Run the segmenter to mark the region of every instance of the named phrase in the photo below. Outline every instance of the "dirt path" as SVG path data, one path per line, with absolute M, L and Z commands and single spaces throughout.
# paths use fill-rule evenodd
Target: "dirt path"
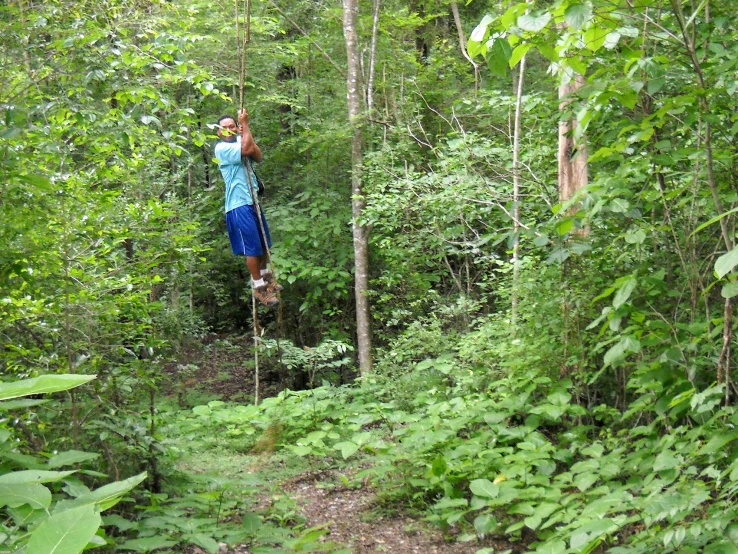
M 467 543 L 447 542 L 438 530 L 429 527 L 413 518 L 400 516 L 372 518 L 369 522 L 367 516 L 376 494 L 370 489 L 349 489 L 340 484 L 335 487 L 327 488 L 318 485 L 327 481 L 334 481 L 330 473 L 311 473 L 291 479 L 283 487 L 298 503 L 309 527 L 326 525 L 330 532 L 326 538 L 349 548 L 356 554 L 473 554 L 483 548 L 493 547 L 493 552 L 502 552 L 506 549 L 502 545 L 484 544 L 474 541 Z

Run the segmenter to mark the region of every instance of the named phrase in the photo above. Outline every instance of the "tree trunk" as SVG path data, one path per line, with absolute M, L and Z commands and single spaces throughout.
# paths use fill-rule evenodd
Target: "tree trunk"
M 367 106 L 367 112 L 371 117 L 373 114 L 373 97 L 374 93 L 373 88 L 375 72 L 377 43 L 381 0 L 374 0 L 373 26 L 372 33 L 372 37 L 370 53 L 369 76 L 368 78 L 366 102 Z
M 576 127 L 577 123 L 574 117 L 559 121 L 558 177 L 559 197 L 562 203 L 572 198 L 578 190 L 587 185 L 588 179 L 587 161 L 588 157 L 587 147 L 583 140 L 579 144 L 575 144 L 572 132 Z M 576 73 L 570 81 L 562 83 L 559 88 L 559 108 L 562 112 L 568 110 L 572 95 L 584 84 L 584 77 Z M 561 78 L 566 80 L 566 74 Z
M 352 194 L 353 236 L 355 263 L 355 288 L 357 335 L 359 366 L 363 376 L 372 370 L 370 308 L 368 296 L 368 231 L 360 222 L 365 205 L 363 194 L 361 170 L 362 162 L 362 143 L 361 94 L 359 84 L 359 55 L 357 35 L 358 0 L 343 0 L 343 28 L 347 51 L 347 95 L 349 119 L 354 131 L 352 141 Z
M 519 281 L 519 257 L 520 235 L 520 143 L 523 89 L 525 70 L 526 56 L 522 57 L 519 68 L 519 78 L 516 90 L 516 103 L 513 138 L 513 205 L 512 209 L 514 230 L 513 243 L 513 283 L 511 303 L 511 322 L 512 332 L 515 333 L 517 324 Z

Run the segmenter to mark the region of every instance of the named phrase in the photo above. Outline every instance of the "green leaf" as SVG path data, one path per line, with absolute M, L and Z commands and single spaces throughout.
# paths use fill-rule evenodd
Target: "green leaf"
M 512 52 L 510 58 L 508 62 L 509 67 L 515 67 L 534 45 L 531 43 L 522 43 L 515 47 Z
M 24 484 L 37 483 L 56 482 L 76 472 L 73 471 L 60 471 L 25 470 L 5 474 L 0 476 L 0 484 Z
M 46 375 L 31 379 L 8 383 L 0 383 L 0 400 L 5 400 L 33 394 L 41 394 L 57 392 L 74 388 L 95 379 L 96 375 L 79 375 L 62 374 L 58 375 Z
M 556 224 L 556 230 L 559 235 L 563 236 L 570 232 L 574 227 L 574 222 L 573 218 L 568 217 L 568 218 L 563 219 Z
M 14 508 L 27 504 L 34 509 L 45 509 L 49 507 L 52 499 L 51 492 L 41 484 L 33 483 L 27 484 L 0 484 L 0 507 L 6 506 Z
M 210 554 L 218 554 L 219 547 L 218 542 L 213 539 L 213 538 L 202 533 L 199 533 L 191 535 L 186 535 L 184 538 L 188 541 L 194 543 L 194 544 L 203 548 Z
M 244 530 L 250 534 L 255 533 L 262 525 L 262 518 L 257 514 L 253 512 L 245 512 L 242 517 L 242 526 Z
M 490 533 L 498 526 L 498 522 L 496 518 L 491 514 L 481 514 L 475 518 L 474 523 L 475 529 L 479 535 L 486 535 Z
M 170 540 L 168 536 L 157 535 L 152 537 L 143 538 L 127 541 L 121 544 L 116 545 L 116 549 L 121 550 L 132 550 L 137 552 L 146 553 L 159 549 L 168 548 L 177 544 L 177 542 Z
M 621 340 L 608 350 L 604 357 L 604 367 L 607 367 L 611 365 L 616 365 L 626 357 L 630 353 L 636 353 L 640 351 L 641 347 L 640 342 L 632 337 L 626 336 L 621 339 Z
M 723 286 L 721 292 L 722 297 L 727 299 L 732 298 L 738 295 L 738 282 L 730 282 Z
M 630 278 L 619 288 L 613 300 L 613 308 L 616 310 L 620 308 L 630 297 L 637 284 L 637 279 L 633 278 Z
M 445 474 L 448 467 L 444 457 L 439 453 L 434 460 L 431 467 L 431 471 L 433 475 L 439 477 Z
M 53 515 L 42 523 L 36 529 L 31 536 L 27 548 L 27 552 L 35 554 L 79 554 L 95 534 L 101 523 L 101 517 L 92 505 L 77 508 Z
M 474 41 L 480 43 L 485 41 L 488 35 L 488 30 L 489 24 L 495 19 L 490 15 L 485 15 L 481 22 L 475 28 L 472 32 L 470 36 L 470 41 Z
M 98 458 L 101 455 L 94 453 L 72 450 L 70 451 L 62 452 L 50 458 L 47 464 L 50 468 L 55 468 L 67 466 L 91 460 Z
M 584 492 L 594 484 L 599 478 L 597 475 L 591 472 L 585 472 L 578 475 L 577 476 L 574 481 L 574 485 L 581 491 Z
M 718 258 L 715 263 L 715 272 L 718 278 L 722 278 L 732 270 L 738 263 L 738 247 L 734 248 L 734 249 Z
M 538 236 L 533 240 L 533 244 L 540 247 L 545 246 L 549 243 L 549 238 L 547 234 L 542 234 Z
M 359 445 L 353 442 L 349 441 L 344 441 L 346 442 L 341 442 L 334 445 L 334 449 L 340 450 L 342 455 L 344 459 L 347 459 L 358 451 L 360 447 Z
M 641 244 L 645 241 L 646 237 L 646 233 L 642 229 L 638 229 L 638 230 L 631 232 L 626 233 L 625 237 L 625 241 L 630 244 Z
M 522 30 L 528 31 L 536 33 L 544 29 L 551 19 L 551 14 L 548 12 L 544 12 L 538 15 L 523 15 L 518 18 L 517 23 Z
M 592 25 L 585 32 L 583 38 L 585 47 L 590 51 L 595 52 L 604 46 L 609 30 Z
M 538 546 L 536 550 L 536 554 L 563 554 L 566 550 L 566 545 L 563 541 L 559 540 L 553 540 Z
M 589 20 L 592 16 L 592 9 L 589 4 L 577 3 L 569 6 L 566 10 L 564 16 L 567 25 L 577 30 L 582 28 Z
M 471 481 L 470 485 L 470 489 L 472 493 L 478 496 L 486 498 L 496 498 L 499 493 L 499 486 L 486 479 L 479 479 Z
M 200 406 L 195 406 L 192 410 L 195 415 L 203 416 L 207 416 L 211 415 L 212 411 L 210 407 L 205 405 L 198 405 Z
M 733 213 L 738 212 L 738 207 L 736 207 L 715 217 L 704 223 L 700 225 L 693 231 L 688 235 L 688 239 L 698 232 L 707 227 L 717 222 L 721 219 Z
M 703 448 L 698 451 L 697 455 L 703 455 L 715 453 L 729 443 L 737 439 L 738 437 L 738 431 L 731 432 L 719 435 L 713 436 Z
M 20 400 L 15 400 L 3 402 L 0 402 L 0 411 L 6 411 L 26 408 L 33 407 L 49 402 L 49 400 L 39 399 L 22 399 Z
M 103 525 L 108 526 L 113 526 L 117 527 L 120 531 L 125 531 L 138 528 L 138 523 L 134 523 L 116 514 L 103 517 Z
M 616 31 L 608 33 L 606 37 L 605 36 L 604 47 L 609 50 L 614 49 L 617 45 L 621 37 L 620 33 Z
M 723 540 L 725 541 L 716 542 L 709 545 L 703 550 L 703 554 L 738 554 L 738 547 L 732 542 L 728 540 Z
M 505 76 L 509 67 L 508 63 L 511 58 L 512 50 L 508 41 L 504 38 L 496 38 L 487 55 L 487 62 L 490 69 L 495 75 L 501 76 Z
M 297 455 L 300 456 L 305 456 L 313 453 L 313 449 L 309 446 L 298 445 L 294 446 L 292 445 L 288 447 Z
M 114 482 L 99 488 L 89 493 L 72 500 L 62 501 L 55 506 L 54 512 L 60 512 L 78 507 L 79 506 L 97 504 L 100 510 L 104 510 L 116 504 L 120 498 L 131 490 L 144 480 L 147 476 L 146 471 L 125 480 Z

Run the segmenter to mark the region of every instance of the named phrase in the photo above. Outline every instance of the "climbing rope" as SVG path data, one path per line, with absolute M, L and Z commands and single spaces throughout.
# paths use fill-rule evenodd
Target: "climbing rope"
M 250 43 L 251 0 L 244 0 L 245 26 L 241 27 L 239 9 L 239 0 L 234 0 L 236 25 L 237 52 L 239 64 L 239 105 L 241 110 L 245 109 L 244 97 L 247 54 L 247 48 Z M 274 267 L 264 225 L 262 213 L 253 179 L 254 174 L 250 159 L 246 156 L 244 171 L 256 212 L 262 240 L 267 258 L 267 265 L 271 272 L 274 283 L 278 283 L 276 271 Z M 254 382 L 255 390 L 255 404 L 259 405 L 259 386 L 260 382 L 259 365 L 259 344 L 262 331 L 259 323 L 256 299 L 252 293 L 253 332 L 255 368 Z M 277 348 L 280 364 L 282 363 L 280 341 L 279 337 L 283 319 L 281 297 L 278 287 L 276 293 L 279 300 Z

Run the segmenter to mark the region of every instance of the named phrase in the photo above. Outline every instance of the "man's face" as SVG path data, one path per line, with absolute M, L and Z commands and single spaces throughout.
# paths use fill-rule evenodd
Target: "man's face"
M 218 136 L 223 140 L 227 142 L 235 142 L 237 139 L 238 128 L 236 122 L 231 118 L 226 118 L 219 123 L 220 127 L 218 131 Z

